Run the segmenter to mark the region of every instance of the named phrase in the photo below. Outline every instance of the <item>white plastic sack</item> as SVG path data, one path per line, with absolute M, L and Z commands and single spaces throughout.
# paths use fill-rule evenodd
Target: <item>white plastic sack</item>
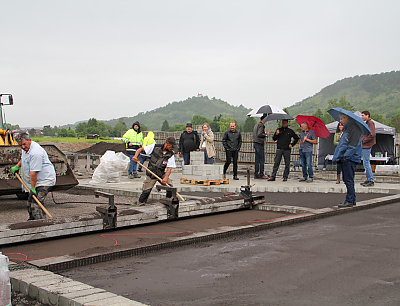
M 127 171 L 130 162 L 129 157 L 122 153 L 123 152 L 116 153 L 113 151 L 106 151 L 100 159 L 100 164 L 95 170 L 93 174 L 92 179 L 90 183 L 98 184 L 109 183 L 116 183 L 120 182 L 121 176 L 124 171 Z

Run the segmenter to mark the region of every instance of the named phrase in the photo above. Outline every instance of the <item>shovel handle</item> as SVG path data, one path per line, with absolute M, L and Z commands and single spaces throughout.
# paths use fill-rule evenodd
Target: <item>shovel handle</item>
M 39 206 L 45 213 L 49 218 L 52 218 L 51 214 L 47 211 L 47 210 L 40 202 L 34 194 L 33 197 L 33 198 Z M 26 190 L 29 190 L 28 186 L 25 183 L 19 175 L 18 173 L 15 173 L 15 175 L 21 183 L 22 183 Z
M 163 180 L 153 172 L 150 170 L 148 168 L 138 161 L 136 162 L 143 167 L 143 168 L 154 176 L 161 182 Z M 181 201 L 185 201 L 181 195 L 177 192 L 176 193 L 178 197 L 179 197 Z M 165 184 L 169 187 L 172 187 L 167 183 Z

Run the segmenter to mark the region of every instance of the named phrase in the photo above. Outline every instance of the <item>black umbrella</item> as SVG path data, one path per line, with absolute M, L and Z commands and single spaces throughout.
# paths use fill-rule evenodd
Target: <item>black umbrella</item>
M 248 113 L 247 116 L 252 117 L 264 117 L 263 121 L 266 122 L 266 121 L 279 120 L 290 120 L 294 119 L 293 117 L 289 115 L 280 108 L 276 106 L 272 105 L 264 105 L 257 109 L 255 109 Z

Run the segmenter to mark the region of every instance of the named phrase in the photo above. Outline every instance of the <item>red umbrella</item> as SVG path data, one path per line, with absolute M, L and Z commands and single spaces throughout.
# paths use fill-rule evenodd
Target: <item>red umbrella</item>
M 307 122 L 310 129 L 314 131 L 317 137 L 326 138 L 328 138 L 330 134 L 324 122 L 320 119 L 314 116 L 297 115 L 296 120 L 299 124 L 300 126 L 303 122 Z

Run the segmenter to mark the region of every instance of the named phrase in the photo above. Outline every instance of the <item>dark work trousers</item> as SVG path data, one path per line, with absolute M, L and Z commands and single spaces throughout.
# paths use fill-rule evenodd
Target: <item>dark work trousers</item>
M 27 207 L 29 215 L 29 219 L 27 220 L 35 220 L 42 219 L 46 218 L 46 214 L 44 212 L 36 202 L 31 195 L 30 197 L 29 195 L 27 203 Z M 39 186 L 35 188 L 37 193 L 36 197 L 42 205 L 44 205 L 44 201 L 47 195 L 52 189 L 53 186 Z
M 183 155 L 184 165 L 189 165 L 190 163 L 190 152 L 183 152 L 182 155 Z
M 342 166 L 343 180 L 346 186 L 347 190 L 345 201 L 351 203 L 356 203 L 356 196 L 355 192 L 354 183 L 355 171 L 357 163 L 354 162 L 349 160 L 343 160 L 342 162 Z
M 264 172 L 265 156 L 264 145 L 262 144 L 257 143 L 253 143 L 253 145 L 255 152 L 255 171 L 254 176 L 257 177 L 262 177 L 264 176 Z
M 237 167 L 238 155 L 238 151 L 234 151 L 228 150 L 226 152 L 226 161 L 224 165 L 224 168 L 223 173 L 226 174 L 226 172 L 231 162 L 231 161 L 233 157 L 233 174 L 236 178 L 237 174 Z
M 277 149 L 273 168 L 273 171 L 271 175 L 272 178 L 275 178 L 283 155 L 285 163 L 285 167 L 283 175 L 283 178 L 288 178 L 290 167 L 290 160 L 291 150 L 289 149 Z

